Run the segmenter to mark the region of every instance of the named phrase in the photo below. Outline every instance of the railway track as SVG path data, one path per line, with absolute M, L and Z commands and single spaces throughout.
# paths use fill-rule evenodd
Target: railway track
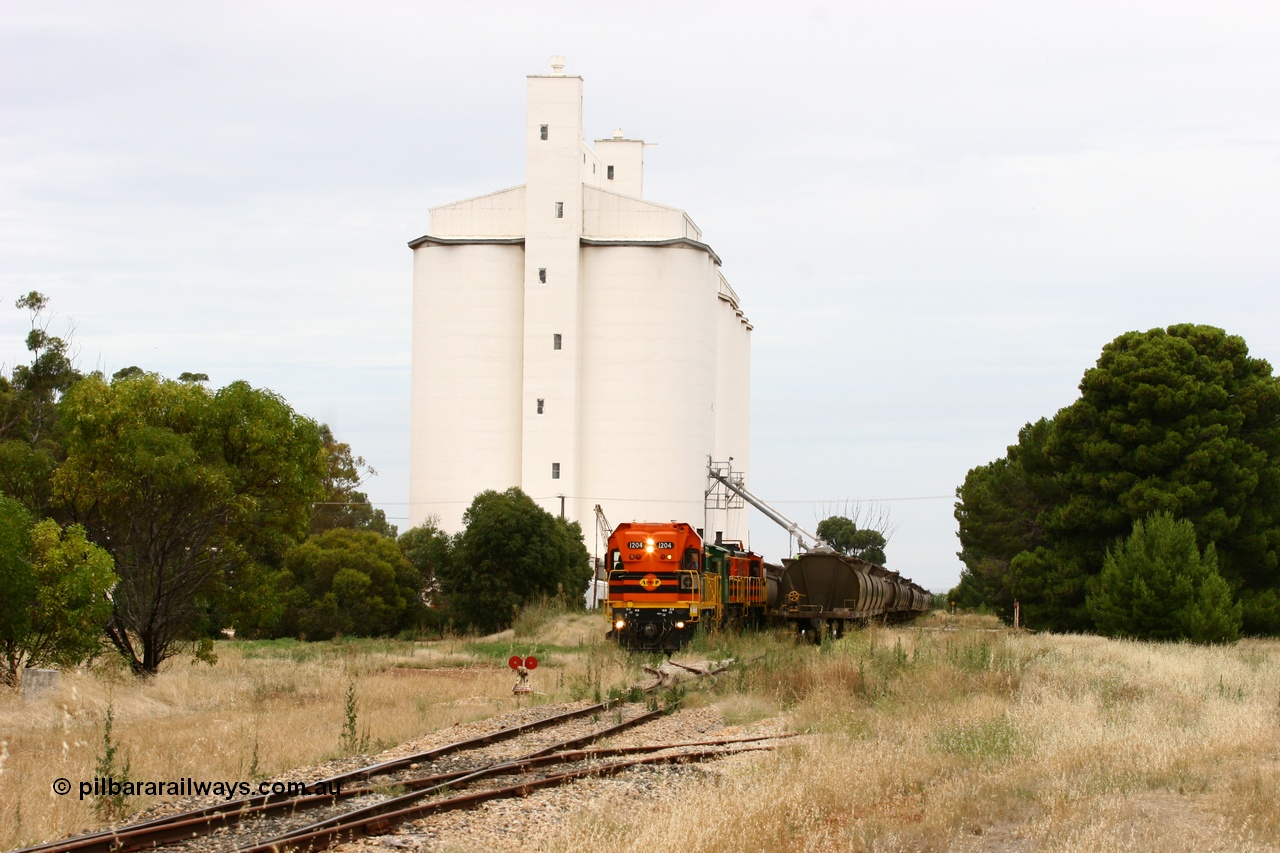
M 644 764 L 702 761 L 741 751 L 770 748 L 762 742 L 775 737 L 713 739 L 589 749 L 593 743 L 651 723 L 664 714 L 639 704 L 611 701 L 571 710 L 317 780 L 338 787 L 339 793 L 297 797 L 266 795 L 219 803 L 141 823 L 35 846 L 14 853 L 127 853 L 144 850 L 257 853 L 318 850 L 365 834 L 382 833 L 405 821 L 498 799 L 523 796 L 541 788 L 562 785 L 587 777 L 613 775 Z M 646 689 L 652 692 L 664 684 L 661 679 Z

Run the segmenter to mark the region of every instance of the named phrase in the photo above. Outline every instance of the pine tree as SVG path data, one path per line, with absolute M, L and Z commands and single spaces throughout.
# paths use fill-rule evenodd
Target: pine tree
M 1200 643 L 1231 642 L 1239 637 L 1241 626 L 1241 605 L 1233 600 L 1230 588 L 1218 572 L 1216 550 L 1212 542 L 1201 552 L 1196 543 L 1194 524 L 1185 519 L 1175 519 L 1169 512 L 1159 511 L 1133 523 L 1132 533 L 1106 554 L 1102 571 L 1087 596 L 1087 606 L 1099 632 L 1105 635 L 1160 640 L 1185 639 Z

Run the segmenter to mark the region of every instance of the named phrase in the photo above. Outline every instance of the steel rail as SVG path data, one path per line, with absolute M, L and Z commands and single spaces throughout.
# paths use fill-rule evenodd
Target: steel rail
M 201 834 L 200 829 L 211 831 L 215 824 L 234 824 L 247 817 L 262 816 L 288 809 L 309 809 L 353 796 L 371 793 L 371 788 L 363 787 L 343 791 L 340 795 L 324 794 L 301 797 L 282 794 L 267 794 L 233 800 L 158 818 L 143 823 L 109 829 L 11 851 L 15 853 L 122 853 L 153 848 Z M 346 780 L 370 778 L 461 751 L 498 742 L 584 716 L 609 710 L 622 703 L 623 699 L 611 699 L 585 708 L 553 715 L 421 752 L 328 777 L 307 785 L 329 784 L 340 786 Z M 595 741 L 658 716 L 661 711 L 648 713 L 597 733 L 557 744 L 518 759 L 526 761 Z M 680 667 L 701 676 L 718 674 L 730 668 L 731 664 L 709 672 Z M 658 682 L 643 689 L 648 694 L 663 685 L 661 675 Z M 467 772 L 446 775 L 455 781 Z M 392 784 L 408 785 L 411 781 Z
M 309 826 L 261 842 L 251 847 L 236 848 L 228 853 L 303 853 L 325 849 L 333 843 L 349 841 L 361 836 L 388 829 L 406 820 L 434 813 L 466 808 L 491 800 L 525 795 L 538 789 L 557 786 L 584 777 L 613 775 L 632 767 L 650 764 L 687 762 L 768 749 L 772 747 L 756 747 L 742 750 L 710 750 L 666 756 L 654 756 L 585 768 L 514 785 L 416 804 L 390 812 L 371 814 L 360 811 Z
M 650 753 L 673 749 L 728 745 L 766 740 L 778 740 L 790 738 L 797 735 L 786 733 L 775 735 L 764 735 L 736 738 L 666 744 L 653 744 L 622 747 L 613 747 L 567 752 L 559 752 L 549 755 L 520 759 L 492 768 L 504 774 L 514 769 L 523 770 L 596 759 Z M 473 775 L 474 771 L 455 771 L 450 773 L 397 782 L 398 786 L 413 789 L 444 782 L 456 786 L 461 778 Z M 356 789 L 363 793 L 374 792 L 374 788 Z M 500 775 L 496 772 L 489 775 Z
M 264 794 L 229 801 L 128 826 L 109 829 L 11 851 L 11 853 L 107 853 L 150 848 L 166 842 L 130 844 L 130 839 L 160 836 L 162 827 L 180 824 L 188 829 L 202 820 L 208 823 L 219 821 L 232 822 L 238 818 L 231 817 L 241 812 L 255 813 L 263 807 L 287 808 L 300 802 L 314 802 L 334 799 L 333 795 L 314 795 L 302 798 L 283 794 Z M 346 772 L 307 784 L 311 786 L 323 783 L 340 786 L 343 782 L 354 779 L 365 779 L 457 752 L 514 738 L 526 733 L 592 714 L 607 711 L 619 704 L 622 700 L 608 700 L 585 708 L 553 715 L 392 760 Z
M 342 824 L 362 816 L 375 815 L 402 807 L 422 799 L 440 790 L 466 784 L 489 776 L 510 774 L 525 762 L 552 758 L 552 754 L 564 747 L 572 748 L 637 726 L 663 715 L 661 710 L 650 711 L 587 736 L 576 738 L 512 759 L 504 759 L 473 771 L 463 771 L 459 774 L 445 774 L 453 777 L 442 781 L 434 780 L 407 793 L 317 822 L 309 828 L 315 828 Z M 555 760 L 548 763 L 563 763 Z

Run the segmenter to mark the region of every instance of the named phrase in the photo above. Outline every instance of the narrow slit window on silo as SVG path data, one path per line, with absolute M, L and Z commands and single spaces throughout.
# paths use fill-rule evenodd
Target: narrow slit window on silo
M 607 180 L 614 180 L 614 165 L 607 165 Z
M 564 212 L 564 202 L 555 202 L 555 218 L 563 218 Z
M 547 281 L 547 268 L 539 268 L 538 273 L 540 283 L 545 284 Z
M 538 414 L 540 415 L 544 413 L 544 398 L 537 398 L 537 404 L 536 409 Z
M 556 462 L 552 464 L 552 479 L 560 479 L 560 463 Z
M 540 127 L 540 139 L 544 141 L 548 139 L 549 131 L 549 125 L 543 123 Z
M 553 333 L 553 350 L 562 350 L 562 333 Z

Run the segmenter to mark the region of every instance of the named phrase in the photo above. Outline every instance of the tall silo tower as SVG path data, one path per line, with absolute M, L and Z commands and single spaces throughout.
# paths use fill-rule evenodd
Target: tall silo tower
M 593 506 L 602 505 L 612 521 L 680 519 L 739 540 L 747 537 L 744 511 L 705 508 L 706 461 L 729 459 L 740 474 L 749 468 L 749 323 L 720 268 L 721 262 L 687 213 L 642 199 L 645 143 L 619 131 L 588 146 L 583 132 L 583 78 L 565 73 L 563 58 L 553 57 L 550 73 L 528 76 L 525 185 L 431 209 L 431 232 L 414 241 L 414 288 L 411 453 L 411 523 L 435 516 L 448 531 L 458 529 L 464 511 L 478 491 L 518 486 L 545 507 L 591 527 Z

